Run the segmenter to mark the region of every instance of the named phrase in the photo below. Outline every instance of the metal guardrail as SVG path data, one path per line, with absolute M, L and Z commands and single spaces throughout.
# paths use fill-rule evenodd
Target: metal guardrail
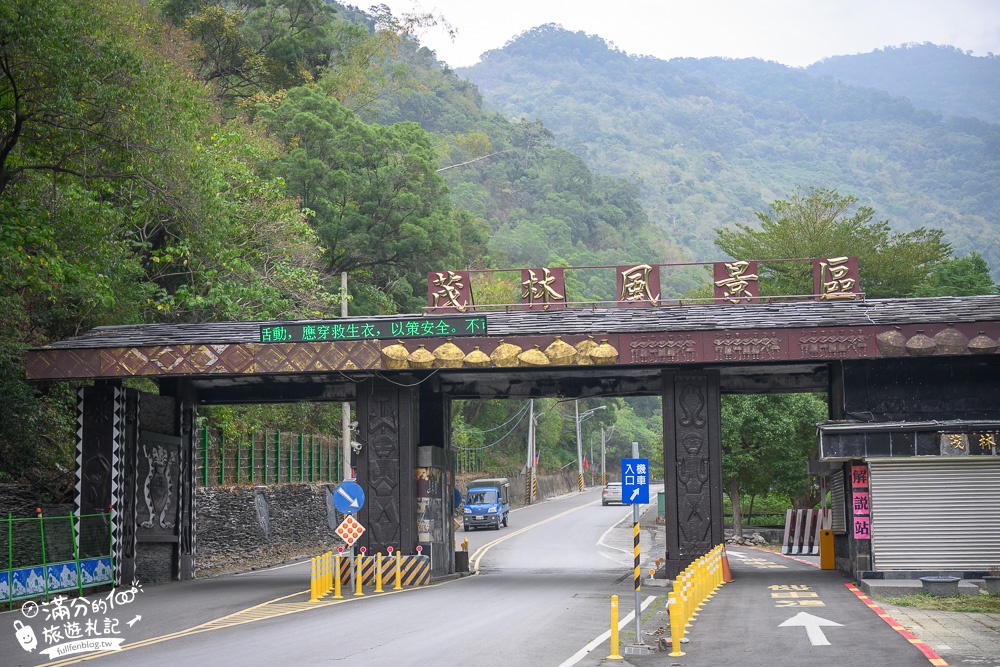
M 110 513 L 43 517 L 40 510 L 37 517 L 15 518 L 10 514 L 5 518 L 0 518 L 0 593 L 0 604 L 5 603 L 12 607 L 13 601 L 44 596 L 47 602 L 51 594 L 75 590 L 82 596 L 84 588 L 113 583 L 114 562 Z

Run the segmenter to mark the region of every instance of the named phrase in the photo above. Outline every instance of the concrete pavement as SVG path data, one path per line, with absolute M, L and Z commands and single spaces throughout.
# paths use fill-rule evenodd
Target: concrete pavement
M 758 665 L 772 667 L 866 662 L 880 667 L 967 666 L 1000 667 L 1000 614 L 929 611 L 900 607 L 869 599 L 842 574 L 818 570 L 818 557 L 788 557 L 752 548 L 730 547 L 729 558 L 736 582 L 724 585 L 712 600 L 708 601 L 688 631 L 688 643 L 681 646 L 685 656 L 669 656 L 670 649 L 639 654 L 630 651 L 631 636 L 621 644 L 625 664 L 688 667 L 727 665 Z M 830 645 L 811 643 L 812 633 L 803 628 L 782 627 L 782 623 L 801 611 L 838 624 L 821 628 Z M 645 643 L 655 647 L 660 638 L 669 639 L 669 615 L 663 610 L 646 616 L 643 625 Z M 575 664 L 584 665 L 623 664 L 606 660 L 610 648 L 607 640 Z M 643 596 L 665 594 L 667 589 L 643 585 Z M 623 636 L 632 628 L 631 622 L 623 630 Z

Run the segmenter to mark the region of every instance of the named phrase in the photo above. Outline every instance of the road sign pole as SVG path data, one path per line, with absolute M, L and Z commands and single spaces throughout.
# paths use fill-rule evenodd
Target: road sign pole
M 633 504 L 634 570 L 634 585 L 635 591 L 634 595 L 635 613 L 635 644 L 640 645 L 644 644 L 641 627 L 641 571 L 640 564 L 641 554 L 639 522 L 640 524 L 640 517 L 639 504 Z M 632 442 L 632 456 L 635 460 L 639 457 L 638 446 L 638 442 Z

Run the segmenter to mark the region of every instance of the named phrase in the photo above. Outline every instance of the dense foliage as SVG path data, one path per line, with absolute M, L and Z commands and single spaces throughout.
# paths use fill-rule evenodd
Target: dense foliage
M 759 228 L 740 223 L 733 229 L 718 229 L 716 244 L 730 256 L 741 258 L 770 259 L 858 256 L 860 288 L 870 298 L 902 297 L 912 293 L 917 285 L 926 281 L 937 264 L 951 256 L 951 247 L 942 241 L 943 231 L 919 228 L 910 232 L 892 232 L 888 221 L 872 222 L 876 212 L 870 207 L 857 205 L 857 199 L 824 189 L 811 188 L 805 191 L 797 191 L 787 200 L 773 201 L 768 212 L 756 212 Z M 773 263 L 761 266 L 761 292 L 769 294 L 811 294 L 813 289 L 812 266 L 804 263 Z
M 815 424 L 827 418 L 827 409 L 824 397 L 811 394 L 770 394 L 724 396 L 722 404 L 723 485 L 732 503 L 734 532 L 741 535 L 741 494 L 758 495 L 777 494 L 787 498 L 794 508 L 813 507 L 819 499 L 815 482 L 805 475 L 808 461 L 816 458 L 818 451 Z
M 22 351 L 102 325 L 337 316 L 344 295 L 354 315 L 419 310 L 428 270 L 530 266 L 590 266 L 712 258 L 715 229 L 757 218 L 766 234 L 744 225 L 719 235 L 726 253 L 780 256 L 854 251 L 862 256 L 869 294 L 980 293 L 994 289 L 987 265 L 1000 258 L 996 241 L 997 127 L 975 119 L 945 120 L 896 97 L 758 61 L 663 61 L 625 56 L 598 39 L 548 26 L 526 34 L 470 72 L 502 112 L 488 108 L 477 85 L 459 76 L 418 43 L 419 30 L 449 27 L 434 15 L 393 16 L 384 6 L 362 11 L 324 0 L 25 0 L 0 4 L 0 303 L 9 329 L 0 343 L 0 481 L 25 478 L 57 494 L 70 487 L 74 391 L 71 383 L 29 384 L 24 380 Z M 459 452 L 481 452 L 495 472 L 517 471 L 523 463 L 526 430 L 523 401 L 468 401 L 455 404 L 454 440 Z M 660 467 L 663 416 L 654 397 L 581 402 L 581 410 L 607 405 L 584 425 L 586 453 L 605 424 L 611 470 L 633 441 Z M 232 437 L 262 429 L 338 431 L 339 405 L 214 407 L 199 414 Z M 541 465 L 553 470 L 576 459 L 576 423 L 565 401 L 536 401 Z M 812 204 L 830 210 L 829 227 L 817 227 L 810 246 L 789 247 L 786 222 Z M 612 292 L 609 271 L 576 275 L 568 286 L 575 300 L 597 299 Z M 681 297 L 697 284 L 690 274 L 666 277 L 663 293 Z M 886 256 L 912 251 L 913 272 L 900 276 L 887 270 Z M 512 287 L 497 278 L 483 293 L 500 301 Z M 349 295 L 339 294 L 341 271 L 349 274 Z M 950 247 L 982 253 L 952 259 Z M 876 207 L 893 221 L 873 223 Z
M 627 55 L 596 37 L 550 25 L 528 31 L 498 50 L 487 52 L 479 64 L 460 71 L 487 92 L 488 101 L 510 116 L 538 119 L 555 132 L 559 144 L 582 156 L 592 168 L 642 181 L 642 198 L 654 227 L 697 260 L 716 259 L 715 229 L 753 220 L 753 212 L 765 210 L 771 201 L 788 197 L 799 187 L 823 187 L 851 195 L 889 219 L 898 233 L 929 226 L 945 230 L 945 239 L 962 256 L 976 249 L 996 272 L 1000 267 L 1000 243 L 996 231 L 1000 218 L 1000 128 L 986 119 L 944 117 L 884 90 L 845 84 L 845 73 L 824 77 L 771 62 L 714 58 L 662 60 Z M 995 69 L 995 59 L 943 53 L 952 62 L 949 71 Z M 916 73 L 927 53 L 905 50 L 897 56 L 917 58 L 906 66 Z M 932 88 L 928 80 L 925 90 L 948 99 L 950 87 Z M 970 102 L 962 116 L 974 116 L 977 107 Z M 848 61 L 862 70 L 867 61 Z

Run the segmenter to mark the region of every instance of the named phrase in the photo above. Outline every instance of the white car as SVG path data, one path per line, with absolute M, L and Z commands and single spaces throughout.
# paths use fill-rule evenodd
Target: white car
M 612 503 L 622 503 L 622 486 L 621 482 L 610 482 L 602 489 L 602 505 L 606 506 Z

